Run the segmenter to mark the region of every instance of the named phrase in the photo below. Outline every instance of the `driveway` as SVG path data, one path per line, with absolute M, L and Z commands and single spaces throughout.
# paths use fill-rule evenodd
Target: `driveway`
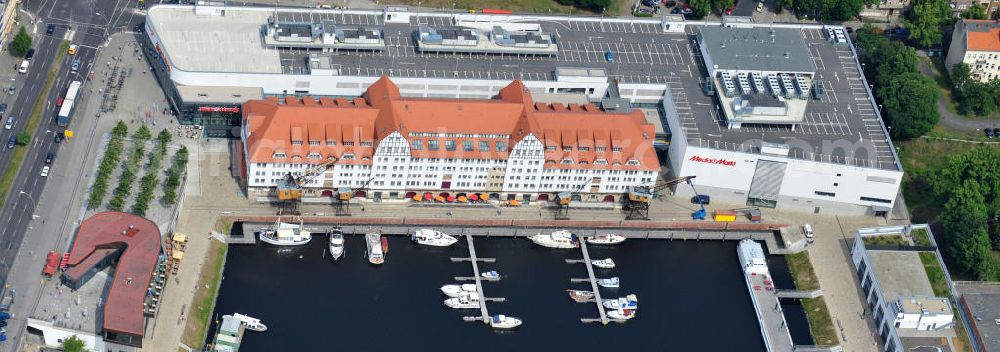
M 978 120 L 970 119 L 948 110 L 946 101 L 942 97 L 937 103 L 939 115 L 941 116 L 940 123 L 947 127 L 958 130 L 980 130 L 984 128 L 995 128 L 1000 127 L 1000 121 L 988 120 Z M 921 73 L 930 77 L 934 77 L 939 74 L 935 67 L 931 66 L 927 60 L 921 60 L 918 64 L 918 69 Z

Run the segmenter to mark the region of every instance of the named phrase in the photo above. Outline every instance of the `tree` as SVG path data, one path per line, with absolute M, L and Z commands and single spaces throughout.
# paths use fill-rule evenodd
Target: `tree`
M 701 18 L 709 14 L 711 10 L 711 0 L 690 0 L 688 3 L 692 11 L 692 16 L 696 18 Z
M 126 136 L 128 132 L 128 128 L 126 124 L 122 121 L 118 121 L 114 128 L 113 127 L 112 134 L 114 136 L 118 136 L 122 137 Z
M 147 126 L 143 125 L 135 132 L 134 138 L 135 138 L 141 141 L 147 141 L 152 138 L 151 137 L 151 132 Z
M 792 9 L 794 4 L 793 0 L 779 0 L 778 2 L 778 6 L 775 12 L 781 14 L 784 9 Z
M 987 19 L 986 8 L 982 3 L 976 3 L 961 13 L 961 17 L 965 19 L 974 19 L 983 20 Z
M 974 114 L 982 116 L 988 115 L 997 110 L 997 97 L 1000 96 L 1000 79 L 995 79 L 991 82 L 985 83 L 972 79 L 970 66 L 965 63 L 960 63 L 953 66 L 950 76 L 953 99 L 958 103 L 958 108 L 959 112 L 966 115 L 970 114 Z
M 172 140 L 172 136 L 170 132 L 166 129 L 162 129 L 159 133 L 158 132 L 157 139 L 160 143 L 164 145 L 168 144 Z
M 612 0 L 556 0 L 561 4 L 568 5 L 583 9 L 589 10 L 594 12 L 598 12 L 603 10 L 610 6 Z
M 61 346 L 64 352 L 85 352 L 85 346 L 84 342 L 77 337 L 77 335 L 73 335 L 66 339 L 62 342 Z
M 733 0 L 711 0 L 712 6 L 713 9 L 720 12 L 720 13 L 726 9 L 727 9 L 735 5 L 735 1 Z
M 907 14 L 906 18 L 902 20 L 903 27 L 910 31 L 909 39 L 917 41 L 918 44 L 924 47 L 928 47 L 942 43 L 942 26 L 951 23 L 953 16 L 949 4 L 946 0 L 918 0 L 913 2 L 911 10 Z
M 877 91 L 885 111 L 884 117 L 891 127 L 891 136 L 895 139 L 905 140 L 921 136 L 931 130 L 937 123 L 940 117 L 937 108 L 937 102 L 939 98 L 939 91 L 935 82 L 931 79 L 916 72 L 907 72 L 887 79 L 888 84 Z
M 32 137 L 30 133 L 26 131 L 21 131 L 23 132 L 18 133 L 16 137 L 16 142 L 17 144 L 22 146 L 26 146 L 31 143 L 31 139 Z
M 16 56 L 21 56 L 25 54 L 32 46 L 32 39 L 26 30 L 24 26 L 21 26 L 18 32 L 15 36 L 11 43 L 10 48 L 11 53 Z

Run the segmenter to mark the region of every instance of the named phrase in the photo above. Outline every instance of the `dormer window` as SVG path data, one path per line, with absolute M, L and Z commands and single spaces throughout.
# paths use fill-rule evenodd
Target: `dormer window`
M 596 147 L 595 150 L 597 152 L 604 152 L 606 151 L 606 147 Z
M 327 140 L 326 143 L 327 146 L 336 146 L 337 144 L 336 140 Z
M 554 145 L 548 145 L 547 147 L 546 145 L 546 150 L 549 151 L 556 151 L 557 149 L 558 148 Z
M 583 152 L 587 152 L 591 149 L 588 147 L 579 147 L 578 150 Z
M 639 165 L 639 161 L 637 160 L 631 159 L 633 160 L 628 160 L 626 163 L 627 166 L 637 166 Z
M 562 159 L 561 164 L 567 165 L 568 164 L 573 164 L 573 160 L 569 158 L 564 158 L 566 159 Z
M 321 143 L 317 140 L 310 140 L 309 143 L 310 146 L 319 146 L 320 144 Z
M 354 154 L 350 153 L 345 153 L 347 154 L 343 154 L 342 159 L 347 160 L 354 160 L 355 158 Z
M 563 146 L 562 149 L 563 152 L 571 152 L 573 151 L 573 147 L 571 146 Z
M 620 147 L 614 147 L 613 146 L 612 151 L 618 153 L 622 151 L 622 148 Z
M 291 145 L 300 146 L 302 145 L 302 141 L 301 140 L 295 141 L 297 140 L 293 140 L 292 142 L 291 140 Z
M 354 142 L 352 141 L 344 141 L 343 144 L 345 146 L 354 146 Z
M 372 146 L 372 142 L 370 141 L 363 141 L 359 144 L 363 147 L 370 147 Z
M 287 157 L 285 153 L 283 152 L 276 152 L 273 154 L 273 158 L 285 158 Z
M 608 163 L 606 159 L 598 159 L 594 161 L 594 165 L 607 165 Z
M 320 159 L 321 157 L 320 153 L 313 151 L 315 152 L 310 152 L 307 157 L 311 159 Z

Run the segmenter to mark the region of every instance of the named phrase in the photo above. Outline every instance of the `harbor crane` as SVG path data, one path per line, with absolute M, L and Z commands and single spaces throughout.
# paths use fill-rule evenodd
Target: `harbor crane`
M 582 191 L 586 186 L 592 182 L 590 179 L 589 181 L 585 182 L 575 189 L 568 191 L 559 192 L 555 197 L 554 202 L 556 206 L 554 218 L 556 220 L 569 220 L 568 212 L 574 196 L 579 197 L 578 193 Z
M 370 178 L 362 185 L 356 188 L 346 187 L 341 187 L 337 189 L 334 195 L 334 201 L 333 206 L 335 210 L 335 214 L 338 216 L 351 216 L 350 205 L 350 201 L 358 191 L 366 190 L 369 185 L 375 178 Z
M 658 197 L 663 190 L 680 183 L 688 183 L 696 195 L 698 194 L 691 180 L 696 176 L 684 176 L 661 182 L 657 182 L 653 185 L 639 185 L 629 187 L 623 199 L 623 209 L 626 213 L 626 220 L 649 220 L 649 209 L 651 200 Z M 706 213 L 702 205 L 701 209 L 692 214 L 692 218 L 699 219 L 698 215 L 700 212 L 700 219 L 704 219 Z
M 302 198 L 304 185 L 310 182 L 333 166 L 338 159 L 332 158 L 324 162 L 313 166 L 298 174 L 287 173 L 284 179 L 276 187 L 279 208 L 278 215 L 300 215 L 298 208 Z

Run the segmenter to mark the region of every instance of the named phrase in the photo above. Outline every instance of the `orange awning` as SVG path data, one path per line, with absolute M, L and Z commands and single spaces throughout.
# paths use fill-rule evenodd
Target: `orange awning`
M 438 196 L 434 198 L 435 201 L 440 202 L 444 202 L 445 198 L 442 196 Z
M 484 194 L 480 195 L 481 199 L 485 201 L 485 200 L 489 200 L 490 198 L 488 194 Z
M 520 205 L 520 201 L 516 200 L 511 200 L 509 204 L 512 206 L 516 206 Z
M 415 195 L 412 197 L 413 201 L 419 202 L 422 199 L 420 195 Z
M 456 199 L 460 202 L 464 203 L 468 201 L 467 197 L 465 196 L 460 196 Z

